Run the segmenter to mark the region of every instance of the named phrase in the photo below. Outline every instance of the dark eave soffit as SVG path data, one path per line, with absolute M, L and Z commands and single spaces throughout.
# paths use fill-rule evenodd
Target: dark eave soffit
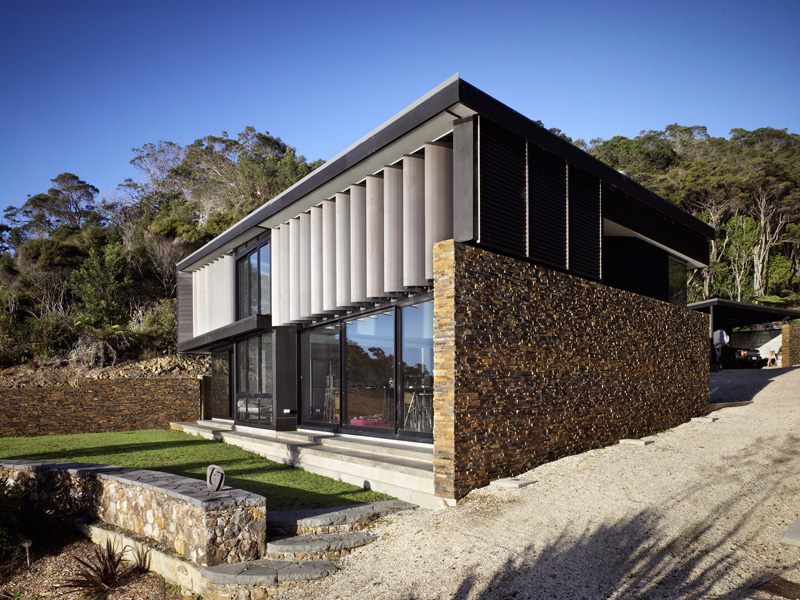
M 592 175 L 637 201 L 663 214 L 675 222 L 708 239 L 716 236 L 713 228 L 566 141 L 562 139 L 455 75 L 314 171 L 184 259 L 177 266 L 178 270 L 186 269 L 238 238 L 242 237 L 265 220 L 297 201 L 425 122 L 459 103 L 516 133 Z M 454 119 L 465 115 L 452 114 Z
M 744 303 L 726 299 L 715 298 L 686 305 L 687 308 L 708 314 L 713 309 L 715 324 L 715 329 L 760 324 L 789 319 L 800 319 L 800 310 Z
M 271 317 L 266 315 L 254 315 L 208 332 L 184 341 L 178 344 L 178 351 L 182 353 L 189 352 L 198 352 L 207 351 L 214 346 L 231 341 L 238 337 L 259 331 L 267 331 L 271 326 Z

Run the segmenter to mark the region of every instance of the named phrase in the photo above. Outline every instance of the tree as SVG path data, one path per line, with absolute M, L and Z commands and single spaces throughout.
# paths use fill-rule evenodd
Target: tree
M 100 250 L 91 249 L 88 257 L 81 266 L 73 271 L 68 282 L 68 287 L 77 297 L 85 317 L 92 326 L 99 327 L 121 323 L 126 319 L 125 300 L 132 282 L 126 271 L 127 264 L 119 244 L 111 244 Z
M 62 173 L 52 180 L 53 186 L 48 191 L 28 198 L 21 208 L 9 207 L 5 210 L 5 218 L 15 228 L 22 233 L 22 239 L 43 238 L 61 229 L 75 233 L 88 224 L 100 224 L 103 220 L 99 205 L 95 202 L 95 196 L 99 193 L 98 189 L 70 173 Z
M 736 301 L 742 301 L 745 282 L 752 273 L 752 248 L 759 238 L 758 226 L 750 216 L 738 215 L 727 221 L 726 228 L 727 237 L 729 241 L 726 254 L 728 259 L 735 286 Z

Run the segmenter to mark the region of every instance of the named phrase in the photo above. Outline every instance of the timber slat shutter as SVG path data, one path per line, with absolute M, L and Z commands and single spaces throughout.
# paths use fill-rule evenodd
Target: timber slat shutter
M 567 268 L 567 171 L 565 161 L 530 144 L 528 151 L 529 187 L 530 209 L 529 213 L 530 227 L 530 257 L 540 263 L 560 268 Z
M 525 171 L 526 159 L 526 144 L 525 139 L 506 130 L 485 119 L 481 119 L 479 140 L 481 173 L 480 178 L 480 224 L 479 235 L 480 243 L 502 251 L 524 256 L 527 254 L 527 233 L 526 228 L 527 212 L 526 175 Z
M 600 184 L 599 180 L 574 167 L 569 168 L 569 269 L 577 274 L 600 279 L 600 246 L 601 242 L 600 203 Z

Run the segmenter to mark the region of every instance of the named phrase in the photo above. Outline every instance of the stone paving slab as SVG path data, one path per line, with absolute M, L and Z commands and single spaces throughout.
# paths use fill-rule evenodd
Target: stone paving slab
M 719 420 L 717 417 L 704 416 L 706 417 L 695 417 L 691 419 L 692 422 L 701 423 L 713 423 Z
M 490 486 L 499 488 L 512 489 L 518 489 L 535 483 L 535 480 L 529 479 L 507 478 L 503 478 L 490 482 Z
M 797 519 L 790 527 L 783 536 L 780 541 L 782 544 L 800 547 L 800 519 Z
M 625 445 L 644 446 L 654 444 L 654 440 L 650 439 L 633 439 L 626 438 L 619 440 L 619 445 Z

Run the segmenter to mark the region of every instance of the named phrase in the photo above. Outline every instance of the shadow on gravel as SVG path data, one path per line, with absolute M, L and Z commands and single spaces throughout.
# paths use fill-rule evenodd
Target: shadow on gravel
M 709 383 L 710 401 L 713 410 L 714 403 L 744 402 L 752 401 L 754 397 L 774 380 L 783 375 L 796 370 L 800 367 L 791 367 L 789 368 L 735 369 L 727 369 L 709 374 Z
M 795 480 L 799 462 L 793 449 L 800 443 L 800 436 L 790 435 L 760 441 L 735 456 L 726 457 L 725 468 L 710 465 L 704 483 L 690 489 L 679 490 L 664 509 L 641 511 L 613 524 L 601 524 L 577 537 L 565 531 L 557 538 L 545 544 L 530 545 L 509 559 L 488 582 L 485 576 L 468 575 L 451 598 L 459 600 L 540 599 L 688 599 L 713 598 L 725 600 L 741 600 L 754 597 L 755 588 L 796 564 L 796 556 L 785 554 L 783 564 L 774 561 L 781 549 L 777 539 L 764 541 L 757 539 L 759 527 L 754 525 L 777 515 L 764 515 L 763 506 L 779 501 L 791 506 L 790 498 L 796 497 L 799 488 Z M 740 482 L 750 490 L 731 494 L 709 508 L 707 516 L 675 534 L 676 526 L 664 516 L 679 510 L 681 503 L 698 504 L 723 482 Z M 739 566 L 742 556 L 758 547 L 759 563 L 773 565 L 753 572 L 751 565 Z M 758 485 L 758 479 L 741 477 L 743 467 L 750 473 L 770 473 L 769 484 Z M 412 592 L 406 600 L 417 599 Z M 712 589 L 721 582 L 722 588 Z

